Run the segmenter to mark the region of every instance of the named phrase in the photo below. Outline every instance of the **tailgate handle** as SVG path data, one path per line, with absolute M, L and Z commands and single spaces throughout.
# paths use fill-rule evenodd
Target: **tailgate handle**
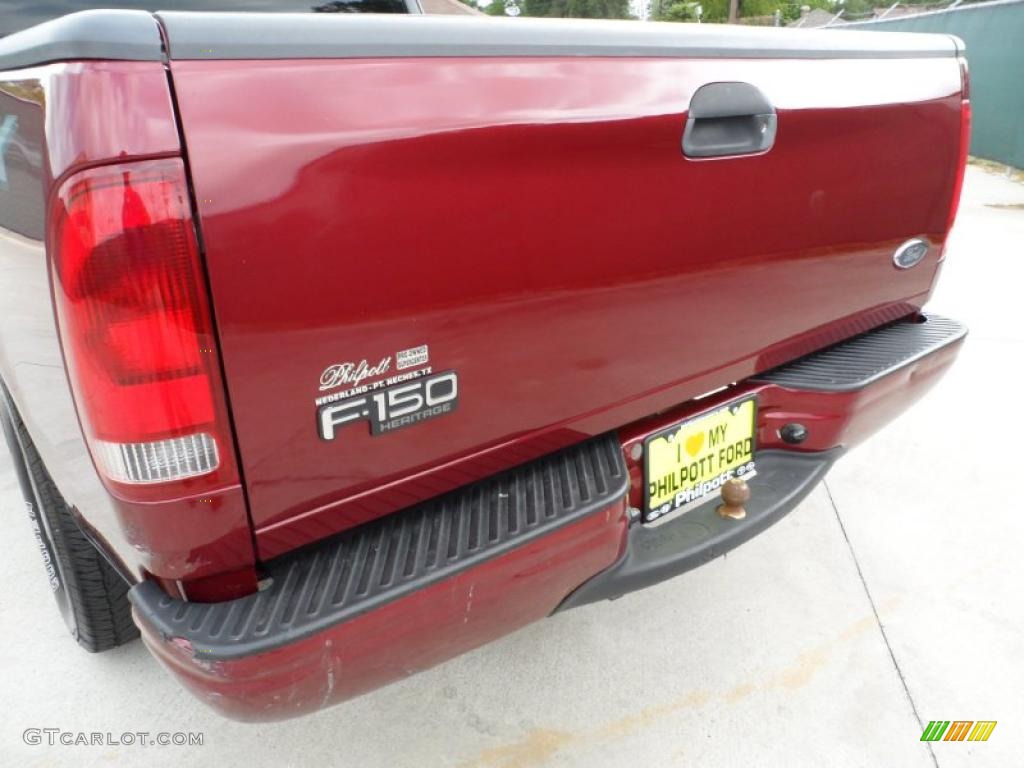
M 719 82 L 702 85 L 693 95 L 690 102 L 682 143 L 683 155 L 695 158 L 728 157 L 765 152 L 773 146 L 776 134 L 777 116 L 773 105 L 761 91 L 751 84 L 740 82 Z

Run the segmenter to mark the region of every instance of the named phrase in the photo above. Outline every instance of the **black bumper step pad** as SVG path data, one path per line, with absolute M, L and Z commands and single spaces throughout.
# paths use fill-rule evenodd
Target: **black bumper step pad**
M 967 327 L 960 323 L 937 315 L 925 314 L 917 318 L 900 321 L 863 334 L 756 376 L 750 380 L 766 382 L 793 389 L 840 392 L 857 390 L 944 347 L 960 341 L 967 335 Z
M 619 440 L 609 433 L 275 559 L 265 566 L 272 583 L 257 593 L 224 603 L 192 603 L 169 597 L 153 582 L 141 582 L 128 593 L 137 613 L 164 636 L 187 639 L 198 655 L 211 660 L 237 658 L 264 652 L 298 640 L 355 617 L 506 552 L 621 500 L 627 492 L 629 480 Z

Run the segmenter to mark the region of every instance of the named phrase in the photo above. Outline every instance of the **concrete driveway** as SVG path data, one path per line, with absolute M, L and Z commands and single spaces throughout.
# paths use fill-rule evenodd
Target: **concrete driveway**
M 1024 186 L 972 167 L 943 282 L 930 308 L 968 322 L 972 331 L 957 366 L 918 407 L 841 461 L 821 488 L 779 525 L 721 560 L 647 592 L 563 614 L 409 680 L 308 718 L 258 727 L 228 722 L 198 704 L 137 644 L 98 656 L 79 651 L 64 630 L 51 601 L 6 453 L 0 459 L 0 515 L 7 540 L 0 566 L 2 633 L 0 765 L 118 764 L 253 766 L 588 766 L 1020 766 L 1024 707 L 1024 501 L 1018 481 L 1023 406 L 1017 392 L 1023 371 Z M 203 746 L 29 746 L 22 742 L 24 729 L 48 727 L 91 732 L 203 732 Z M 997 720 L 989 742 L 920 742 L 921 731 L 930 720 Z

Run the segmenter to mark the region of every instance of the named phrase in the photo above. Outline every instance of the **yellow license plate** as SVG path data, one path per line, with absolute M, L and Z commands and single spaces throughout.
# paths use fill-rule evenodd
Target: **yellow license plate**
M 644 521 L 651 521 L 670 513 L 693 505 L 709 494 L 717 492 L 725 481 L 733 477 L 749 478 L 755 474 L 754 451 L 756 423 L 756 399 L 751 397 L 727 405 L 656 433 L 645 440 L 645 498 Z

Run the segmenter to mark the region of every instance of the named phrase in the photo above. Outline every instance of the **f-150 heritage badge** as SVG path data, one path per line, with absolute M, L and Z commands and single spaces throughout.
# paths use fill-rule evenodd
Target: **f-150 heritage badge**
M 324 403 L 318 408 L 317 417 L 319 436 L 325 440 L 334 440 L 339 427 L 360 421 L 369 421 L 371 435 L 381 435 L 449 413 L 455 409 L 458 399 L 458 381 L 456 371 L 447 371 L 436 374 L 417 376 L 418 372 L 392 378 L 406 380 L 401 383 L 381 388 L 372 389 L 360 394 Z

